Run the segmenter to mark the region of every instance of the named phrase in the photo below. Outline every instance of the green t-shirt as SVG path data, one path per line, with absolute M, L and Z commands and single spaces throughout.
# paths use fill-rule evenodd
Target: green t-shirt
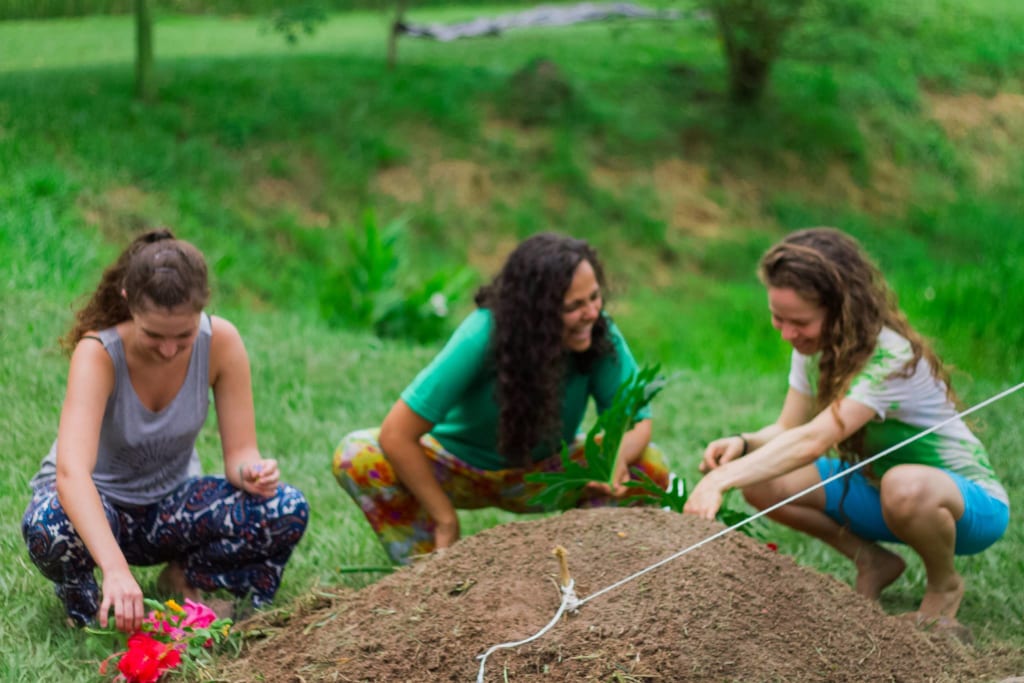
M 511 466 L 497 451 L 499 409 L 496 398 L 496 370 L 492 345 L 493 318 L 489 309 L 477 309 L 465 319 L 441 351 L 402 393 L 401 397 L 414 412 L 434 424 L 431 434 L 451 453 L 474 467 L 487 470 L 500 470 Z M 609 319 L 609 333 L 615 352 L 597 360 L 586 375 L 573 369 L 571 362 L 564 385 L 561 414 L 562 432 L 560 438 L 569 444 L 574 440 L 584 417 L 589 397 L 593 396 L 599 413 L 609 408 L 619 385 L 637 371 L 637 365 L 621 333 Z M 531 455 L 535 461 L 551 456 L 561 447 L 559 443 L 540 445 Z M 650 417 L 650 410 L 645 408 L 638 417 L 644 419 Z
M 909 376 L 903 376 L 903 370 L 914 354 L 909 341 L 888 327 L 879 333 L 876 349 L 859 374 L 853 378 L 847 397 L 872 409 L 876 417 L 865 426 L 864 439 L 865 456 L 874 455 L 955 416 L 957 411 L 946 395 L 946 386 L 934 378 L 928 362 L 922 358 Z M 952 471 L 979 484 L 995 497 L 1007 503 L 1007 494 L 994 473 L 985 448 L 962 420 L 956 419 L 938 430 L 894 451 L 871 465 L 872 472 L 878 477 L 894 466 L 907 463 L 927 465 Z M 817 388 L 819 355 L 805 356 L 793 350 L 789 386 L 806 395 L 815 395 Z

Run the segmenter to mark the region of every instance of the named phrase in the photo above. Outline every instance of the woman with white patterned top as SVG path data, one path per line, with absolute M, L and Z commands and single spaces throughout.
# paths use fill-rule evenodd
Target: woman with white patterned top
M 757 430 L 714 440 L 705 450 L 700 468 L 706 475 L 689 497 L 685 510 L 711 520 L 727 490 L 740 487 L 749 503 L 762 510 L 801 492 L 863 460 L 957 415 L 956 399 L 941 361 L 925 340 L 910 326 L 880 272 L 853 239 L 836 229 L 816 228 L 794 232 L 762 256 L 759 274 L 767 289 L 772 324 L 793 348 L 788 392 L 777 422 Z M 955 619 L 966 585 L 954 566 L 954 555 L 979 553 L 1003 536 L 1009 522 L 1009 500 L 991 465 L 984 447 L 962 420 L 958 420 L 768 514 L 772 519 L 826 542 L 856 563 L 856 591 L 875 600 L 906 568 L 902 558 L 878 542 L 904 543 L 919 554 L 926 570 L 927 584 L 919 610 L 911 615 L 917 623 L 951 628 L 966 635 Z

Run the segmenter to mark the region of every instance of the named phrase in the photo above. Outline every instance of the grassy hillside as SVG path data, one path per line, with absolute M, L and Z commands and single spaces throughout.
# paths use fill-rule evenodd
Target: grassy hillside
M 214 310 L 237 323 L 252 354 L 261 447 L 282 460 L 286 478 L 307 491 L 315 511 L 309 534 L 286 575 L 282 603 L 319 584 L 363 580 L 337 574 L 340 566 L 377 564 L 384 558 L 356 508 L 326 476 L 332 446 L 347 430 L 378 423 L 396 395 L 436 348 L 326 325 L 318 302 L 339 268 L 351 266 L 346 243 L 371 208 L 380 225 L 404 219 L 398 284 L 411 286 L 439 269 L 469 263 L 479 283 L 491 275 L 516 239 L 544 228 L 576 233 L 600 246 L 614 284 L 612 310 L 641 360 L 660 361 L 680 375 L 659 399 L 657 437 L 679 472 L 693 478 L 696 455 L 708 439 L 773 420 L 784 389 L 788 352 L 770 326 L 753 268 L 762 250 L 789 229 L 821 223 L 845 228 L 864 242 L 886 271 L 911 319 L 958 369 L 954 381 L 968 404 L 1022 379 L 1024 252 L 1024 167 L 1015 143 L 1024 133 L 1024 9 L 1010 1 L 986 0 L 968 6 L 908 1 L 853 12 L 836 26 L 812 20 L 793 36 L 791 53 L 775 69 L 771 94 L 756 112 L 736 112 L 724 104 L 724 69 L 711 25 L 701 20 L 538 29 L 448 44 L 403 39 L 396 71 L 384 66 L 386 16 L 372 13 L 334 16 L 315 36 L 290 49 L 256 19 L 158 16 L 156 32 L 160 101 L 147 107 L 131 100 L 131 23 L 125 16 L 0 24 L 0 408 L 6 419 L 0 449 L 10 454 L 0 472 L 0 585 L 6 598 L 0 618 L 0 681 L 96 680 L 88 661 L 105 657 L 104 645 L 62 627 L 58 603 L 27 560 L 18 528 L 30 478 L 55 433 L 67 366 L 54 341 L 69 323 L 71 303 L 89 291 L 119 246 L 140 227 L 168 224 L 207 253 L 215 279 Z M 988 553 L 959 561 L 971 584 L 961 614 L 982 642 L 1024 647 L 1024 531 L 1015 519 L 1007 537 Z M 982 413 L 980 431 L 1019 509 L 1024 470 L 1016 456 L 1024 445 L 1017 396 Z M 513 75 L 537 57 L 552 61 L 573 94 L 556 107 L 532 108 Z M 848 580 L 852 573 L 834 554 L 779 530 L 782 550 Z M 882 603 L 890 612 L 910 609 L 920 597 L 924 572 L 914 563 Z M 454 20 L 508 8 L 414 11 L 412 20 Z M 209 424 L 200 448 L 209 470 L 219 468 L 216 429 Z M 468 531 L 508 518 L 496 512 L 466 514 Z M 468 309 L 464 297 L 451 319 Z
M 745 331 L 746 357 L 759 368 L 772 367 L 779 348 L 769 337 L 749 340 L 750 323 L 764 308 L 751 274 L 758 253 L 785 230 L 809 224 L 836 224 L 861 237 L 889 273 L 911 315 L 959 366 L 991 372 L 1020 367 L 1015 350 L 1023 340 L 1014 310 L 992 293 L 1022 291 L 1013 256 L 1021 248 L 1021 163 L 1010 143 L 1024 126 L 1019 81 L 1024 49 L 1006 33 L 1023 22 L 1022 11 L 1009 3 L 985 3 L 974 11 L 916 3 L 861 16 L 869 25 L 827 29 L 812 22 L 793 37 L 794 55 L 778 64 L 770 97 L 757 112 L 734 112 L 723 104 L 723 67 L 709 22 L 613 24 L 513 32 L 504 37 L 443 44 L 405 39 L 394 73 L 383 67 L 385 17 L 373 14 L 337 16 L 312 39 L 291 50 L 253 19 L 161 17 L 156 26 L 161 102 L 147 108 L 130 100 L 131 23 L 121 17 L 0 24 L 4 184 L 15 217 L 8 225 L 26 224 L 41 198 L 59 209 L 61 225 L 84 227 L 116 243 L 141 224 L 168 223 L 189 234 L 210 234 L 203 245 L 219 263 L 222 286 L 272 305 L 314 300 L 321 275 L 340 258 L 341 235 L 368 208 L 375 208 L 382 223 L 400 215 L 409 218 L 410 274 L 468 261 L 486 277 L 514 238 L 545 228 L 572 231 L 623 257 L 610 268 L 633 306 L 619 314 L 646 332 L 641 350 L 689 366 L 723 367 L 728 361 L 705 334 Z M 511 77 L 536 57 L 554 61 L 574 95 L 541 125 L 525 127 L 512 116 L 526 106 Z M 472 16 L 476 10 L 447 10 L 422 20 Z M 271 259 L 278 266 L 273 279 L 256 266 Z M 680 320 L 673 330 L 658 331 L 669 317 Z

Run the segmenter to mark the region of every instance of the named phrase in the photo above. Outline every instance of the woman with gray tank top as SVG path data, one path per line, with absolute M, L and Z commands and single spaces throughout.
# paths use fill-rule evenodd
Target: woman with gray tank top
M 159 590 L 199 601 L 201 591 L 226 590 L 237 598 L 248 596 L 256 608 L 268 604 L 276 593 L 287 561 L 308 523 L 308 504 L 301 491 L 280 482 L 277 461 L 263 458 L 258 449 L 249 362 L 241 337 L 232 323 L 203 312 L 209 297 L 206 265 L 201 252 L 164 229 L 140 234 L 104 273 L 100 284 L 64 341 L 72 357 L 56 441 L 31 483 L 34 491 L 21 526 L 31 559 L 53 585 L 72 623 L 83 626 L 96 618 L 105 628 L 112 608 L 118 630 L 138 630 L 145 615 L 143 593 L 129 567 L 167 563 L 158 580 Z M 226 475 L 202 477 L 194 442 L 207 417 L 211 389 L 216 407 Z M 93 573 L 97 565 L 102 573 L 102 590 Z

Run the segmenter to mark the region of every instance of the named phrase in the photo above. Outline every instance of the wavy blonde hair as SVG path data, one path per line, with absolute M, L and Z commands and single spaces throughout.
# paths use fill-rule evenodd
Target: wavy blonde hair
M 818 412 L 829 406 L 837 414 L 838 402 L 847 392 L 853 379 L 862 369 L 875 351 L 878 336 L 884 326 L 908 339 L 914 355 L 896 375 L 906 377 L 912 375 L 921 358 L 927 360 L 934 378 L 944 383 L 948 397 L 956 404 L 956 397 L 951 387 L 947 370 L 928 342 L 914 330 L 898 306 L 896 297 L 877 267 L 855 239 L 834 228 L 816 227 L 793 232 L 763 254 L 759 267 L 759 278 L 768 287 L 793 289 L 802 299 L 826 309 L 821 336 L 818 386 L 816 400 Z M 844 457 L 863 457 L 863 434 L 860 430 L 838 447 Z

